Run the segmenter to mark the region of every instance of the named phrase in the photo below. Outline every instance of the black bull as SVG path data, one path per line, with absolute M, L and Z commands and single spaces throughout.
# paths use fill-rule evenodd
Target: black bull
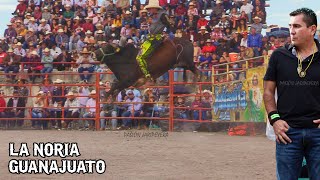
M 144 75 L 139 66 L 136 60 L 136 57 L 139 51 L 134 46 L 130 44 L 124 47 L 117 53 L 117 47 L 109 44 L 104 47 L 95 51 L 97 59 L 105 63 L 114 74 L 118 80 L 118 81 L 112 84 L 111 88 L 107 94 L 107 98 L 110 94 L 111 95 L 115 96 L 122 90 L 131 86 L 139 86 L 144 85 L 145 81 L 141 83 L 141 79 L 143 79 Z M 194 64 L 193 59 L 194 52 L 192 43 L 186 39 L 179 38 L 175 38 L 171 41 L 166 39 L 160 46 L 155 49 L 150 58 L 147 59 L 148 70 L 154 79 L 158 78 L 169 70 L 175 67 L 180 67 L 184 68 L 184 80 L 186 80 L 186 70 L 189 70 L 194 73 L 197 78 L 198 71 Z

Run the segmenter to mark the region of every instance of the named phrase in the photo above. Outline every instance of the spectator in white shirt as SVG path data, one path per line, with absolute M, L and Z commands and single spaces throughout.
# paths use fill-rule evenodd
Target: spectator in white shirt
M 243 2 L 243 4 L 240 9 L 240 12 L 244 11 L 247 15 L 249 20 L 250 23 L 252 19 L 252 15 L 251 14 L 253 10 L 253 5 L 247 2 L 247 0 L 242 0 Z
M 22 45 L 19 41 L 16 45 L 16 48 L 14 50 L 14 54 L 22 56 L 24 58 L 26 56 L 26 52 L 25 49 L 22 48 Z
M 83 118 L 95 118 L 96 116 L 96 90 L 92 90 L 90 93 L 90 98 L 87 102 L 86 104 L 85 115 L 84 113 Z M 93 130 L 94 128 L 95 123 L 94 119 L 89 119 L 91 120 L 86 120 L 85 126 L 86 130 Z
M 73 119 L 79 118 L 80 114 L 80 103 L 77 97 L 75 97 L 74 93 L 70 91 L 66 96 L 67 96 L 67 99 L 65 103 L 64 107 L 66 111 L 66 118 L 75 118 Z M 68 119 L 70 120 L 65 120 L 66 126 L 67 128 L 71 128 L 69 126 L 72 121 L 72 119 Z

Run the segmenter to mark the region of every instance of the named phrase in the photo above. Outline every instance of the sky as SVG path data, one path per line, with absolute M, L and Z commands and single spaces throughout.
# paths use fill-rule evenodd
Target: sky
M 266 8 L 267 14 L 267 24 L 270 25 L 278 25 L 286 27 L 288 26 L 289 16 L 288 14 L 292 11 L 298 8 L 305 7 L 310 8 L 314 10 L 318 16 L 318 24 L 320 24 L 320 6 L 316 6 L 317 3 L 318 5 L 318 0 L 270 0 L 266 2 L 271 6 Z M 0 0 L 0 14 L 1 18 L 0 23 L 0 37 L 2 37 L 7 24 L 12 16 L 11 14 L 14 10 L 17 4 L 17 0 Z M 142 4 L 145 0 L 141 0 Z M 99 0 L 100 3 L 101 0 Z

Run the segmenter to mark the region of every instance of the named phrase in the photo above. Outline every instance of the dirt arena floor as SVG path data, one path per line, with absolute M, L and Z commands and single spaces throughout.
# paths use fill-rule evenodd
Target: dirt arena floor
M 179 132 L 169 133 L 167 137 L 142 137 L 144 133 L 151 131 L 120 131 L 116 132 L 108 131 L 55 131 L 51 130 L 45 131 L 37 131 L 31 130 L 15 131 L 0 131 L 0 179 L 75 179 L 79 180 L 84 179 L 96 179 L 119 180 L 123 179 L 130 180 L 163 180 L 180 180 L 184 179 L 203 180 L 274 180 L 275 176 L 274 143 L 266 138 L 261 136 L 249 137 L 231 137 L 225 134 L 217 133 L 195 133 Z M 96 173 L 88 175 L 69 174 L 47 175 L 43 174 L 31 175 L 26 174 L 16 175 L 10 174 L 8 170 L 8 163 L 11 158 L 8 151 L 10 142 L 18 143 L 25 142 L 32 147 L 32 142 L 77 142 L 81 153 L 80 159 L 104 159 L 107 164 L 107 169 L 105 173 L 101 175 Z M 135 137 L 129 137 L 128 132 L 136 133 Z

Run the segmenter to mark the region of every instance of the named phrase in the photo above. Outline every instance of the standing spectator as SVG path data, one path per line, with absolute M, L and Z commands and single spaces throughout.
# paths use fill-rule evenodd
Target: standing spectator
M 144 101 L 149 103 L 147 103 L 143 104 L 141 112 L 141 116 L 146 117 L 159 117 L 159 112 L 158 107 L 155 101 L 156 101 L 156 97 L 152 94 L 148 96 L 147 97 Z M 142 124 L 143 125 L 139 127 L 142 129 L 146 129 L 151 125 L 151 120 L 143 120 Z M 152 124 L 160 124 L 157 122 L 153 122 Z
M 182 20 L 182 22 L 185 22 L 186 17 L 187 13 L 187 10 L 184 5 L 183 2 L 180 2 L 178 6 L 175 10 L 176 23 L 180 20 Z
M 11 118 L 8 124 L 9 124 L 10 127 L 12 127 L 16 126 L 21 127 L 23 124 L 24 120 L 22 119 L 14 119 L 17 118 L 24 118 L 25 112 L 25 104 L 24 100 L 20 97 L 17 96 L 19 96 L 19 92 L 17 91 L 13 91 L 13 93 L 12 97 L 8 100 L 7 105 L 7 117 L 9 117 Z
M 201 54 L 201 49 L 198 45 L 197 42 L 193 42 L 194 52 L 194 62 L 198 62 L 198 59 Z
M 256 33 L 258 34 L 262 34 L 261 33 L 263 26 L 263 24 L 261 22 L 261 18 L 257 16 L 253 18 L 254 23 L 251 25 L 251 28 L 255 28 L 256 29 Z
M 253 48 L 254 53 L 255 57 L 261 56 L 260 55 L 262 44 L 262 35 L 256 33 L 256 29 L 252 27 L 251 26 L 250 32 L 251 32 L 248 37 L 247 43 L 248 47 Z
M 4 57 L 3 61 L 4 69 L 5 74 L 6 72 L 7 82 L 13 82 L 16 76 L 19 71 L 19 67 L 21 59 L 21 56 L 14 54 L 12 49 L 10 48 L 7 52 L 8 54 Z M 10 70 L 11 71 L 14 73 L 11 75 L 9 75 Z
M 95 121 L 96 120 L 92 119 L 96 117 L 96 90 L 92 90 L 90 93 L 90 97 L 87 102 L 85 108 L 85 115 L 84 113 L 83 118 L 91 118 L 90 120 L 86 120 L 85 126 L 86 130 L 93 130 L 95 126 Z
M 67 94 L 67 90 L 64 88 L 63 87 L 63 80 L 59 79 L 56 79 L 54 82 L 53 80 L 54 86 L 51 97 L 49 98 L 52 98 L 52 103 L 55 109 L 53 109 L 50 113 L 50 117 L 55 118 L 55 121 L 51 121 L 53 122 L 53 127 L 54 125 L 56 129 L 61 129 L 62 127 L 61 121 L 62 115 L 62 107 L 64 107 L 65 99 L 66 101 L 65 95 Z
M 78 71 L 80 74 L 80 79 L 83 81 L 88 82 L 92 76 L 92 74 L 94 71 L 94 65 L 91 63 L 94 63 L 94 61 L 91 56 L 90 57 L 91 52 L 89 52 L 87 48 L 84 48 L 82 52 L 81 51 L 81 55 L 76 62 L 78 65 L 79 63 Z M 88 73 L 87 75 L 83 74 L 84 71 L 88 71 L 89 75 Z
M 245 13 L 248 17 L 249 23 L 251 23 L 252 16 L 251 14 L 253 10 L 253 5 L 247 2 L 249 1 L 246 0 L 242 0 L 243 2 L 243 4 L 240 9 L 240 12 L 244 11 Z
M 211 70 L 210 72 L 207 70 L 210 70 L 211 66 L 212 57 L 210 53 L 208 52 L 204 52 L 206 53 L 202 53 L 204 54 L 200 56 L 199 60 L 199 64 L 198 69 L 204 71 L 201 71 L 201 75 L 205 75 L 205 81 L 208 81 L 211 76 Z

